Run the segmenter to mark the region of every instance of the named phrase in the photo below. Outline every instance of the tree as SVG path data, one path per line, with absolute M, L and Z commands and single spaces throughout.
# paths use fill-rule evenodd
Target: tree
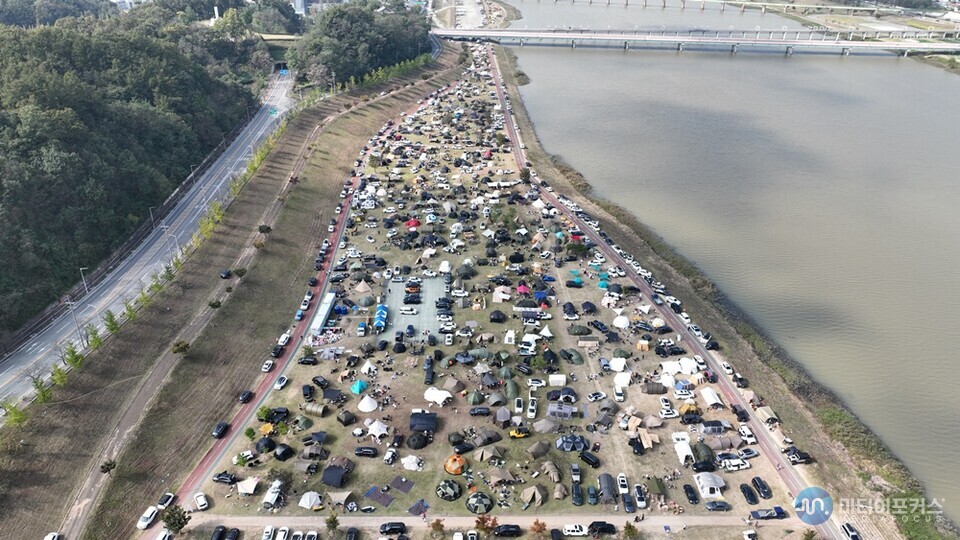
M 248 456 L 247 455 L 240 453 L 242 454 L 238 454 L 235 456 L 236 464 L 240 467 L 244 467 L 248 464 L 249 460 Z
M 257 409 L 256 416 L 257 420 L 263 422 L 267 420 L 270 415 L 271 415 L 272 411 L 269 407 L 265 406 L 261 406 L 261 407 Z
M 261 224 L 258 228 L 258 232 L 262 234 L 268 234 L 272 232 L 272 227 L 269 227 L 271 226 L 265 224 Z
M 162 519 L 165 528 L 175 534 L 179 534 L 186 526 L 192 518 L 180 505 L 173 505 L 164 510 Z
M 622 530 L 622 534 L 624 539 L 631 540 L 637 540 L 640 536 L 640 531 L 630 522 L 626 522 Z
M 244 268 L 236 268 L 238 269 L 234 269 L 234 274 L 239 278 L 240 278 L 244 277 L 247 272 L 248 271 Z
M 336 513 L 331 513 L 325 520 L 325 525 L 327 529 L 331 534 L 335 532 L 338 528 L 340 524 L 339 520 Z
M 132 322 L 132 321 L 136 320 L 138 314 L 133 303 L 128 299 L 124 299 L 124 314 L 127 320 Z
M 530 181 L 531 175 L 530 169 L 525 167 L 519 171 L 519 176 L 520 180 L 526 182 Z
M 25 423 L 27 419 L 27 413 L 21 408 L 12 402 L 8 401 L 0 402 L 0 408 L 4 409 L 7 425 L 19 426 Z
M 252 441 L 256 436 L 256 431 L 253 427 L 249 427 L 244 430 L 244 435 L 249 439 Z
M 87 334 L 89 347 L 93 350 L 98 349 L 103 343 L 103 339 L 99 333 L 99 329 L 95 325 L 91 324 L 85 328 Z
M 184 355 L 190 350 L 190 345 L 187 341 L 183 340 L 178 340 L 172 345 L 171 350 L 174 354 Z
M 41 404 L 48 403 L 52 398 L 52 389 L 46 385 L 46 381 L 40 376 L 30 376 L 31 384 L 34 390 L 36 402 Z
M 240 12 L 234 8 L 230 8 L 214 23 L 213 27 L 214 31 L 218 32 L 220 35 L 235 41 L 242 39 L 248 31 Z
M 51 370 L 51 380 L 53 384 L 60 387 L 64 386 L 67 382 L 68 376 L 67 372 L 62 367 L 58 365 L 54 365 Z
M 113 312 L 109 309 L 104 312 L 103 319 L 106 329 L 112 334 L 119 332 L 120 328 L 120 324 L 117 318 Z
M 538 519 L 537 519 L 532 523 L 530 531 L 538 538 L 542 538 L 547 529 L 546 524 Z
M 811 529 L 806 529 L 802 534 L 802 539 L 805 540 L 815 540 L 819 537 L 818 536 L 815 530 Z
M 116 469 L 117 465 L 116 460 L 109 459 L 100 464 L 100 469 L 101 473 L 110 475 L 113 470 Z
M 308 357 L 313 356 L 315 352 L 313 348 L 309 345 L 303 345 L 301 350 L 303 355 Z
M 485 534 L 490 532 L 493 528 L 490 523 L 490 517 L 486 514 L 479 514 L 475 519 L 475 529 Z
M 64 363 L 74 369 L 79 370 L 82 366 L 85 359 L 84 355 L 77 350 L 75 345 L 71 342 L 68 342 L 63 350 L 62 357 Z
M 443 519 L 438 518 L 433 521 L 429 525 L 431 530 L 434 537 L 442 537 L 444 534 L 445 525 L 444 527 Z

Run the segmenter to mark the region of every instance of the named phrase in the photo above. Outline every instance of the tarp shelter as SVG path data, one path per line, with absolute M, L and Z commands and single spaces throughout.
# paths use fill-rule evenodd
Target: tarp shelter
M 681 465 L 688 463 L 693 463 L 695 460 L 692 449 L 689 442 L 679 441 L 674 444 L 676 454 Z
M 278 479 L 273 482 L 265 494 L 262 500 L 262 507 L 269 509 L 278 505 L 279 500 L 281 493 L 282 481 Z
M 419 413 L 413 413 L 410 418 L 409 427 L 410 431 L 415 432 L 435 432 L 437 429 L 437 413 L 432 413 L 421 412 Z
M 546 454 L 550 448 L 548 444 L 543 441 L 538 441 L 527 448 L 527 452 L 536 459 L 541 457 Z
M 687 400 L 678 407 L 678 413 L 682 415 L 687 414 L 699 414 L 699 408 L 693 400 Z
M 444 469 L 448 474 L 455 475 L 462 475 L 468 464 L 467 459 L 462 456 L 457 454 L 451 454 L 444 463 Z
M 657 416 L 645 416 L 642 422 L 642 425 L 647 428 L 654 428 L 662 426 L 664 424 L 663 420 L 657 417 Z
M 512 483 L 516 482 L 516 478 L 508 469 L 502 468 L 496 468 L 491 470 L 490 475 L 490 483 L 494 486 L 504 483 Z
M 375 399 L 368 395 L 365 395 L 360 401 L 357 406 L 357 409 L 361 412 L 368 413 L 378 409 L 379 405 Z
M 402 465 L 405 470 L 417 471 L 418 470 L 423 470 L 423 460 L 417 456 L 413 455 L 408 455 L 400 460 Z
M 546 488 L 539 484 L 524 489 L 521 493 L 521 500 L 527 504 L 533 504 L 536 506 L 542 505 L 544 500 L 547 496 Z
M 609 473 L 601 473 L 598 477 L 598 483 L 600 492 L 599 495 L 599 501 L 601 504 L 614 502 L 618 493 L 614 479 Z
M 236 483 L 238 494 L 241 495 L 251 495 L 254 493 L 259 482 L 259 477 L 251 477 Z
M 552 460 L 548 460 L 542 464 L 541 470 L 544 474 L 551 478 L 552 482 L 560 482 L 561 478 L 560 472 L 558 466 Z
M 358 395 L 361 393 L 369 386 L 367 382 L 363 380 L 356 380 L 351 386 L 351 390 L 354 394 Z
M 445 479 L 438 484 L 436 490 L 437 497 L 447 501 L 453 501 L 462 496 L 463 490 L 462 485 L 451 479 Z
M 667 389 L 663 384 L 652 382 L 648 382 L 641 385 L 641 392 L 647 394 L 667 394 Z
M 447 379 L 442 386 L 443 390 L 454 393 L 461 392 L 465 388 L 464 384 L 460 381 L 454 378 L 447 378 Z
M 375 365 L 368 360 L 363 363 L 360 369 L 361 373 L 368 375 L 376 373 L 377 369 Z
M 425 391 L 423 396 L 426 401 L 434 403 L 440 406 L 446 405 L 448 403 L 453 400 L 452 394 L 448 391 L 439 389 L 435 387 L 430 387 Z
M 337 492 L 328 492 L 327 495 L 333 505 L 346 505 L 349 499 L 352 495 L 352 491 L 341 491 Z
M 708 407 L 715 408 L 721 408 L 724 406 L 722 401 L 716 391 L 712 388 L 707 387 L 700 390 L 700 394 L 703 399 Z
M 619 386 L 624 388 L 631 385 L 632 379 L 632 372 L 628 371 L 623 371 L 625 372 L 617 373 L 614 377 L 614 386 Z
M 557 431 L 559 427 L 558 423 L 546 418 L 535 421 L 533 424 L 533 428 L 536 432 L 541 433 L 553 433 Z
M 771 424 L 778 423 L 779 419 L 776 415 L 771 407 L 767 406 L 763 406 L 756 409 L 756 413 L 759 420 L 764 423 Z
M 725 483 L 722 477 L 713 473 L 707 472 L 693 474 L 695 483 L 702 498 L 707 499 L 718 499 L 722 497 L 721 490 L 725 487 Z
M 470 495 L 467 499 L 465 505 L 469 511 L 475 514 L 485 514 L 491 511 L 494 506 L 494 501 L 487 493 L 477 491 Z
M 298 506 L 305 509 L 316 511 L 322 509 L 323 507 L 322 499 L 319 493 L 312 491 L 308 491 L 301 496 Z
M 337 466 L 328 466 L 323 472 L 321 479 L 323 484 L 333 487 L 341 487 L 344 483 L 347 472 L 345 468 Z

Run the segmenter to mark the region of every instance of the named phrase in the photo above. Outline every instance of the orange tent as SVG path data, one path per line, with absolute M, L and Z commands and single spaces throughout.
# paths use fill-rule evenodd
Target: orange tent
M 463 473 L 467 466 L 467 460 L 462 456 L 454 454 L 448 457 L 444 465 L 444 469 L 448 474 L 455 475 L 459 475 Z

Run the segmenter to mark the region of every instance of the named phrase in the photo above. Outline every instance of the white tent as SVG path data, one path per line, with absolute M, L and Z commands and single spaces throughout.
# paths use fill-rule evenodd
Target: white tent
M 609 363 L 611 370 L 618 372 L 623 372 L 626 367 L 626 358 L 616 357 L 611 359 Z
M 273 482 L 265 494 L 262 500 L 262 505 L 266 508 L 273 508 L 277 503 L 281 493 L 282 481 L 278 479 Z
M 613 319 L 612 323 L 615 328 L 625 329 L 629 327 L 629 318 L 623 315 L 619 315 Z
M 680 363 L 676 361 L 664 361 L 659 364 L 660 370 L 663 373 L 671 376 L 681 372 L 682 370 Z
M 254 493 L 259 481 L 259 477 L 251 477 L 237 483 L 237 490 L 239 495 L 251 495 Z
M 379 420 L 374 420 L 368 427 L 368 434 L 378 438 L 388 434 L 390 429 L 386 424 Z
M 476 365 L 473 369 L 477 375 L 482 375 L 488 373 L 492 371 L 488 363 L 481 363 Z
M 434 256 L 435 255 L 437 250 L 434 248 L 425 248 L 421 255 L 421 258 L 425 260 L 430 258 Z
M 405 470 L 417 471 L 418 470 L 423 470 L 422 459 L 417 456 L 413 455 L 409 455 L 401 459 L 401 463 Z
M 718 406 L 722 407 L 723 403 L 721 399 L 715 390 L 711 388 L 707 387 L 701 389 L 700 392 L 701 396 L 704 400 L 707 406 L 710 407 Z
M 660 376 L 659 382 L 664 386 L 669 389 L 674 388 L 676 383 L 676 379 L 671 375 L 667 375 L 665 374 Z
M 545 338 L 549 338 L 554 336 L 553 335 L 548 326 L 545 325 L 543 329 L 539 332 L 539 335 Z
M 440 263 L 438 270 L 438 272 L 443 273 L 450 273 L 451 269 L 451 264 L 450 262 L 445 260 Z
M 439 389 L 435 387 L 429 387 L 424 393 L 424 399 L 442 406 L 452 399 L 452 394 L 448 391 Z
M 318 492 L 308 491 L 302 495 L 298 504 L 299 507 L 310 510 L 322 507 L 322 499 Z
M 662 318 L 658 317 L 656 317 L 650 321 L 650 325 L 654 328 L 657 328 L 665 326 L 665 322 Z
M 684 465 L 688 459 L 692 462 L 695 461 L 695 458 L 690 445 L 689 442 L 676 442 L 674 445 L 677 456 L 681 465 Z
M 650 310 L 651 310 L 652 306 L 648 304 L 642 304 L 637 307 L 638 310 L 645 314 L 649 314 Z
M 503 343 L 506 344 L 515 344 L 516 338 L 516 334 L 514 330 L 508 330 L 505 335 Z
M 379 406 L 378 402 L 375 399 L 368 395 L 365 395 L 357 405 L 357 409 L 361 412 L 368 413 L 376 410 Z
M 725 487 L 725 481 L 718 475 L 708 472 L 694 474 L 694 480 L 702 498 L 708 498 L 715 499 L 722 498 L 721 490 Z
M 621 387 L 626 387 L 630 385 L 632 377 L 632 372 L 628 371 L 623 371 L 625 372 L 617 373 L 614 377 L 614 385 Z
M 377 371 L 377 367 L 368 360 L 363 365 L 359 370 L 366 375 L 370 375 Z
M 699 368 L 696 363 L 694 359 L 687 357 L 683 357 L 679 359 L 679 364 L 682 372 L 686 375 L 691 375 L 698 372 Z

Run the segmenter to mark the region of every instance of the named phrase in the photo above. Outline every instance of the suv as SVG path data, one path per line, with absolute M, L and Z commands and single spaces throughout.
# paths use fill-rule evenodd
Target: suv
M 614 525 L 604 521 L 595 521 L 590 524 L 588 528 L 588 532 L 592 535 L 596 536 L 602 534 L 616 534 L 616 528 Z
M 598 458 L 588 451 L 584 450 L 585 451 L 581 451 L 579 455 L 580 459 L 589 465 L 593 468 L 598 468 L 601 462 Z
M 479 406 L 478 407 L 474 407 L 470 409 L 469 414 L 472 416 L 490 416 L 490 411 L 489 407 Z
M 581 472 L 580 465 L 576 463 L 571 464 L 571 470 L 572 480 L 575 484 L 581 482 Z
M 212 437 L 218 439 L 222 437 L 226 432 L 230 424 L 224 421 L 219 421 L 211 432 Z
M 522 535 L 522 530 L 519 525 L 512 524 L 498 525 L 493 531 L 495 536 L 502 537 L 518 537 Z
M 355 448 L 355 455 L 359 457 L 377 457 L 379 452 L 376 448 L 372 447 L 364 447 L 363 446 Z
M 380 533 L 386 535 L 401 534 L 406 532 L 406 525 L 402 522 L 389 522 L 381 524 L 379 529 Z

